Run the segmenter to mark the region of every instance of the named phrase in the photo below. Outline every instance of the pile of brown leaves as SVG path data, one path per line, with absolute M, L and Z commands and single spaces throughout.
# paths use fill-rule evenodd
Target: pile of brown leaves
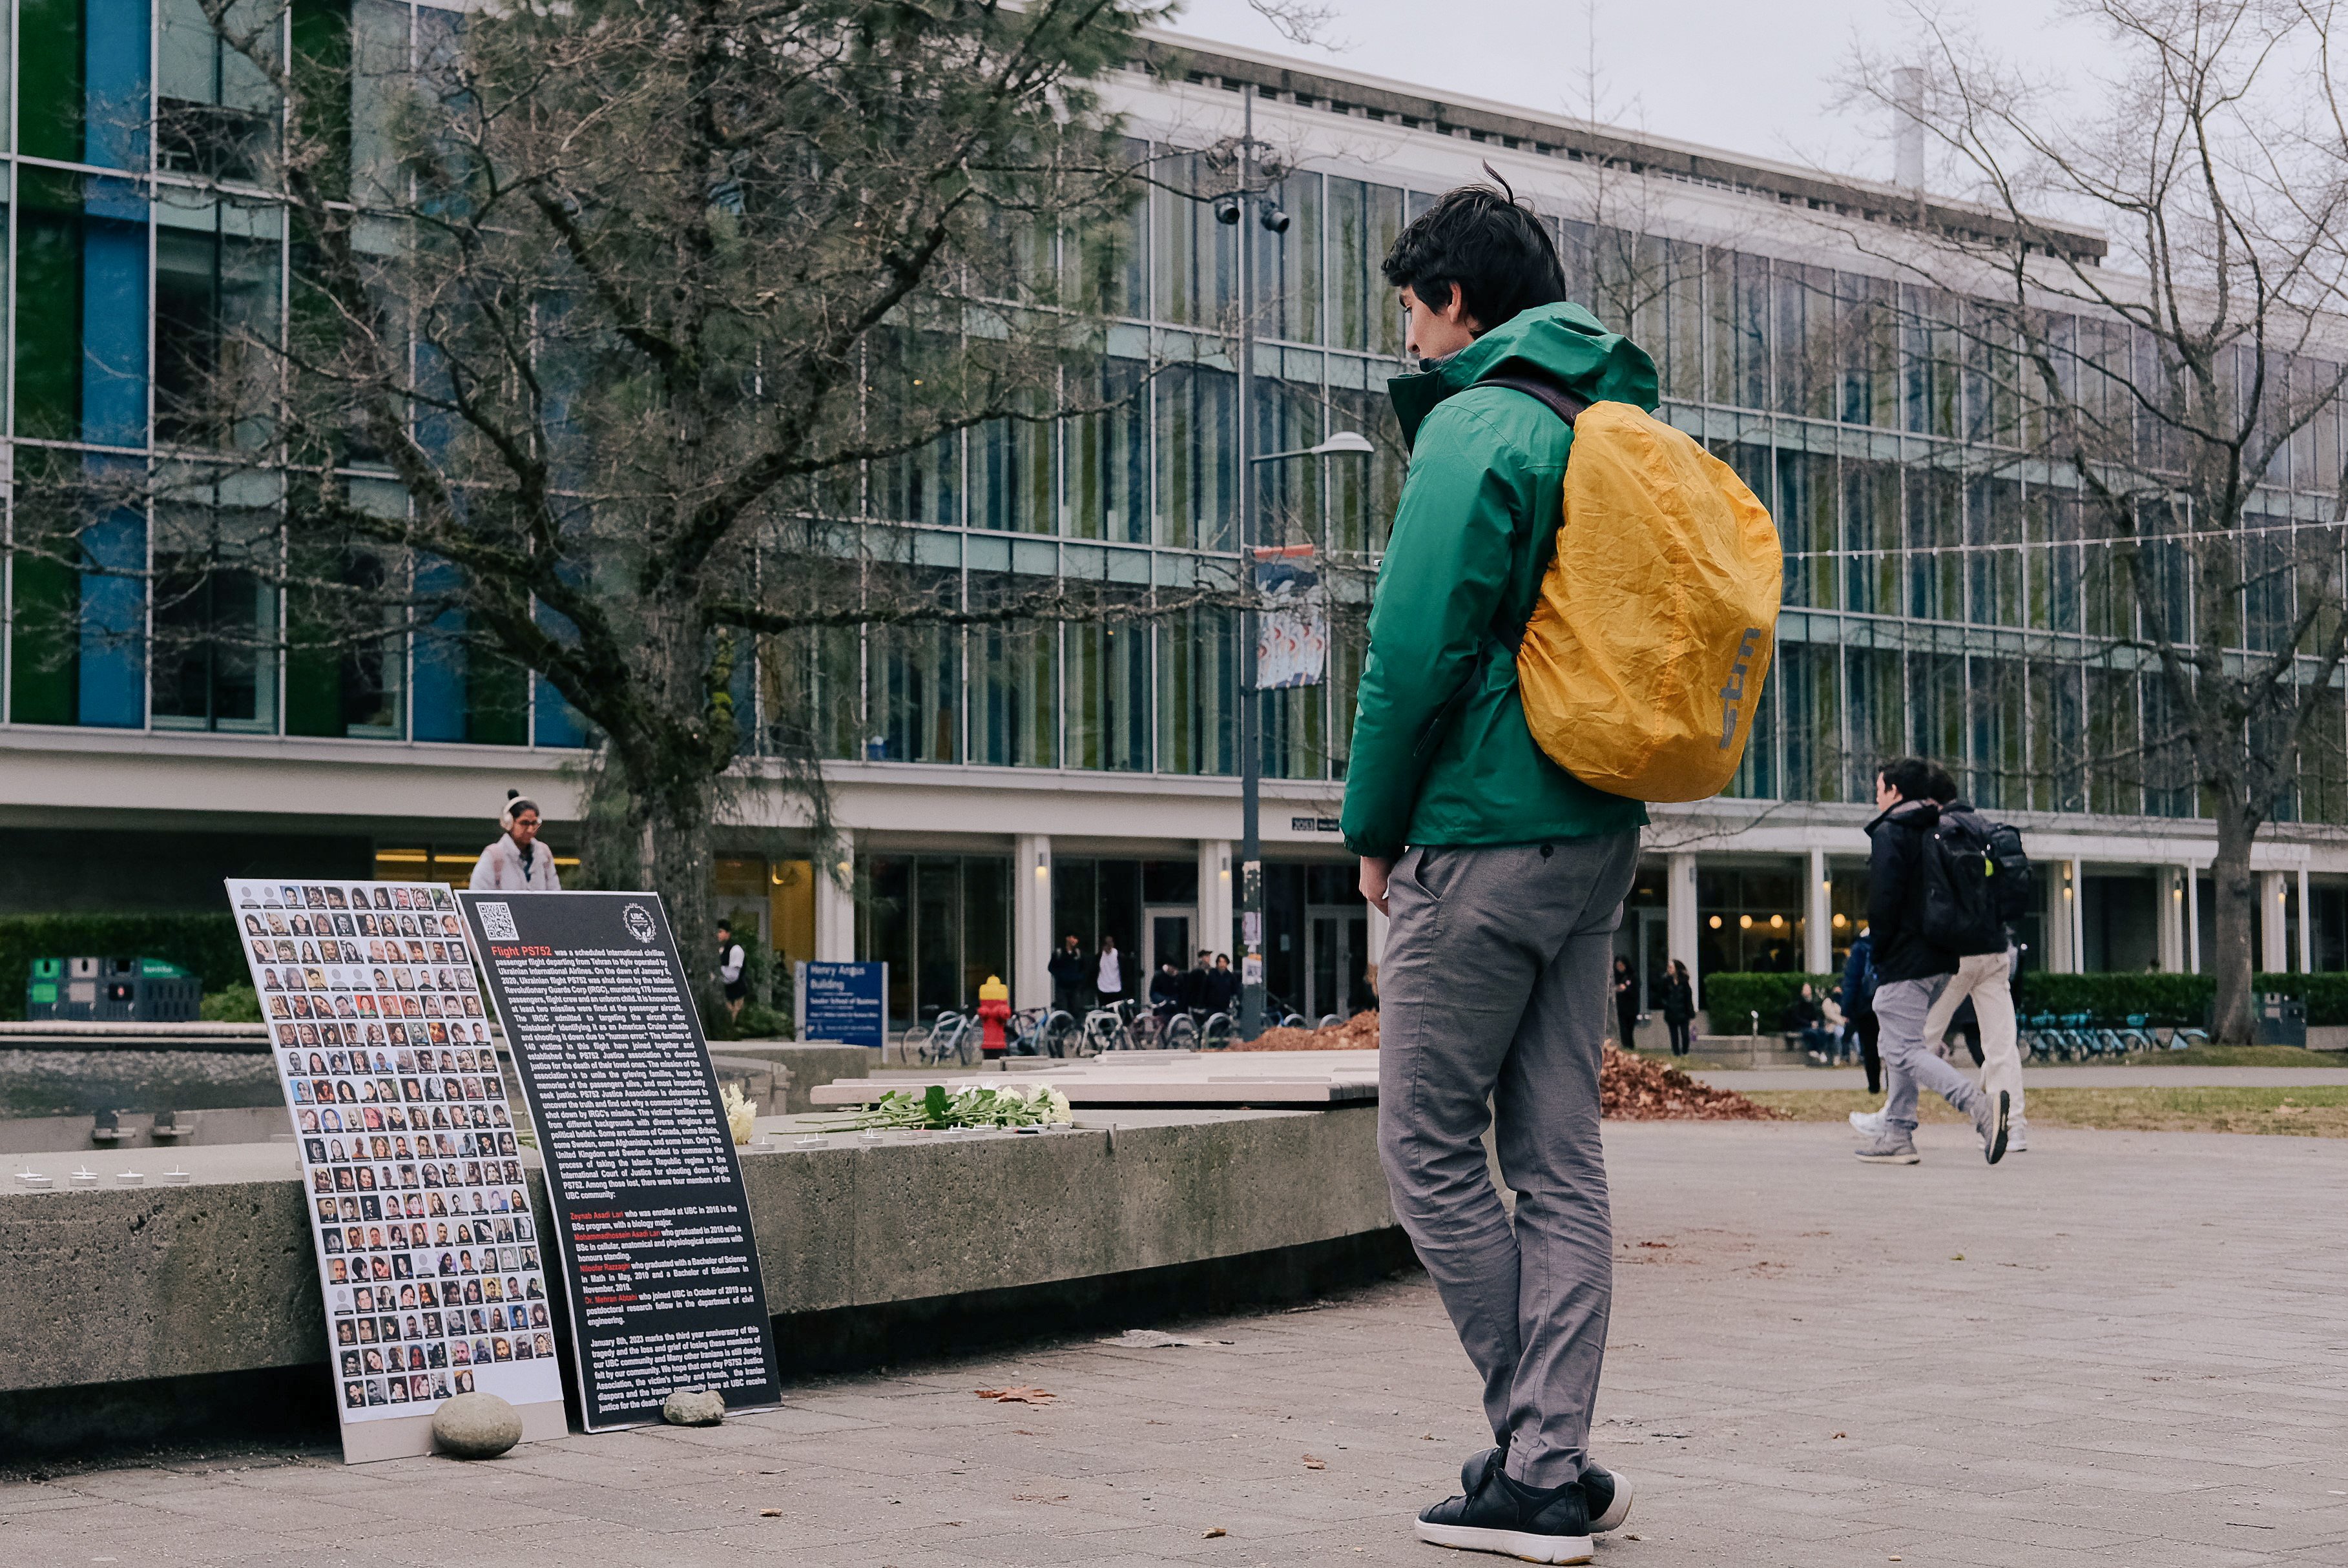
M 1237 1051 L 1374 1050 L 1378 1045 L 1378 1015 L 1375 1009 L 1360 1012 L 1342 1024 L 1324 1030 L 1278 1028 L 1267 1030 L 1253 1041 L 1234 1041 L 1228 1049 Z
M 1783 1112 L 1759 1104 L 1740 1094 L 1704 1084 L 1677 1069 L 1624 1053 L 1609 1041 L 1601 1063 L 1601 1096 L 1604 1117 L 1622 1120 L 1766 1121 L 1784 1119 Z M 1378 1044 L 1378 1013 L 1369 1009 L 1338 1026 L 1323 1030 L 1272 1029 L 1251 1042 L 1233 1042 L 1231 1050 L 1320 1050 L 1375 1049 Z
M 1786 1119 L 1784 1112 L 1761 1105 L 1736 1092 L 1704 1084 L 1677 1069 L 1624 1053 L 1610 1041 L 1604 1047 L 1601 1066 L 1602 1116 L 1619 1120 L 1759 1121 Z

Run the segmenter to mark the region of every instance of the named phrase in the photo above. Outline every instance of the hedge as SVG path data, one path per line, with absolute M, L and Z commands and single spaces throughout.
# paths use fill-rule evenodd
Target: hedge
M 222 914 L 85 914 L 0 916 L 0 1019 L 23 1020 L 31 963 L 36 958 L 81 956 L 149 958 L 169 960 L 201 977 L 207 992 L 250 982 L 250 972 L 233 915 Z
M 2087 1012 L 2098 1025 L 2118 1026 L 2130 1015 L 2143 1013 L 2156 1025 L 2206 1027 L 2214 999 L 2214 978 L 2209 975 L 2130 972 L 2069 974 L 2029 971 L 2014 981 L 2014 1000 L 2019 1014 Z M 1704 979 L 1702 999 L 1715 1033 L 1744 1033 L 1750 1011 L 1759 1009 L 1764 1032 L 1775 1032 L 1799 985 L 1807 980 L 1823 995 L 1840 977 L 1768 972 L 1721 972 Z M 2255 993 L 2277 992 L 2305 1001 L 2310 1026 L 2348 1025 L 2348 973 L 2260 974 L 2252 977 Z
M 1719 972 L 1704 979 L 1700 990 L 1701 1004 L 1715 1034 L 1743 1034 L 1748 1030 L 1750 1013 L 1757 1010 L 1763 1033 L 1778 1032 L 1787 1009 L 1804 982 L 1813 985 L 1815 996 L 1822 999 L 1839 979 L 1839 975 L 1811 975 L 1796 972 Z

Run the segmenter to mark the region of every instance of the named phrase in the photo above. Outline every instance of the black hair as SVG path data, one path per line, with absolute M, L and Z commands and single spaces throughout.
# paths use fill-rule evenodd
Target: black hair
M 1487 164 L 1494 183 L 1463 186 L 1450 190 L 1405 229 L 1384 259 L 1382 272 L 1387 282 L 1397 289 L 1408 286 L 1420 302 L 1434 311 L 1447 308 L 1457 290 L 1466 314 L 1480 332 L 1489 332 L 1525 310 L 1567 299 L 1565 276 L 1547 225 L 1517 200 L 1506 181 Z
M 1960 794 L 1960 789 L 1953 777 L 1947 769 L 1938 764 L 1932 764 L 1929 793 L 1933 800 L 1943 804 L 1956 803 Z
M 721 918 L 717 923 L 716 930 L 731 933 L 732 929 L 730 919 Z
M 1948 778 L 1946 772 L 1929 761 L 1912 756 L 1900 756 L 1882 763 L 1877 770 L 1881 780 L 1905 802 L 1940 798 L 1933 794 L 1935 784 Z

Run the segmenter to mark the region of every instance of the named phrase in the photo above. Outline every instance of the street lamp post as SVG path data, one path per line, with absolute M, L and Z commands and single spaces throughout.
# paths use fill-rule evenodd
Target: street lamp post
M 1239 897 L 1241 955 L 1239 1038 L 1253 1040 L 1263 1030 L 1265 1009 L 1264 915 L 1260 817 L 1262 768 L 1257 611 L 1252 608 L 1257 534 L 1257 464 L 1333 455 L 1369 455 L 1374 447 L 1359 432 L 1336 432 L 1313 448 L 1251 456 L 1253 397 L 1254 226 L 1244 221 L 1248 207 L 1271 189 L 1256 187 L 1252 110 L 1254 88 L 1243 92 L 1243 134 L 1240 139 L 1238 188 L 1215 202 L 1218 220 L 1239 228 L 1239 330 L 1236 469 L 1241 483 L 1240 551 L 1251 607 L 1243 610 L 1241 692 L 1241 845 Z M 1286 231 L 1290 219 L 1274 202 L 1265 199 L 1257 210 L 1261 227 L 1274 234 Z

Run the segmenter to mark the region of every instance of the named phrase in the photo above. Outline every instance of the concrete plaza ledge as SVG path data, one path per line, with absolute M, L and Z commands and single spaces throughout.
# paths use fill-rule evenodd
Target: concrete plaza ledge
M 883 1134 L 877 1142 L 835 1131 L 801 1143 L 832 1118 L 763 1118 L 765 1147 L 745 1151 L 744 1168 L 764 1276 L 786 1368 L 800 1371 L 967 1348 L 973 1342 L 1118 1316 L 1309 1293 L 1406 1261 L 1376 1158 L 1374 1112 L 1354 1108 L 1318 1112 L 1132 1110 L 1086 1117 L 1076 1128 L 1042 1133 Z M 0 1181 L 0 1451 L 35 1452 L 244 1428 L 332 1427 L 325 1341 L 306 1214 L 293 1147 L 273 1143 L 9 1159 Z M 54 1191 L 24 1191 L 15 1173 L 27 1165 L 57 1180 Z M 545 1221 L 542 1173 L 529 1169 L 533 1204 Z M 99 1176 L 94 1189 L 67 1185 L 77 1164 Z M 186 1184 L 157 1184 L 175 1166 L 188 1173 Z M 144 1184 L 119 1185 L 117 1172 L 136 1168 Z

